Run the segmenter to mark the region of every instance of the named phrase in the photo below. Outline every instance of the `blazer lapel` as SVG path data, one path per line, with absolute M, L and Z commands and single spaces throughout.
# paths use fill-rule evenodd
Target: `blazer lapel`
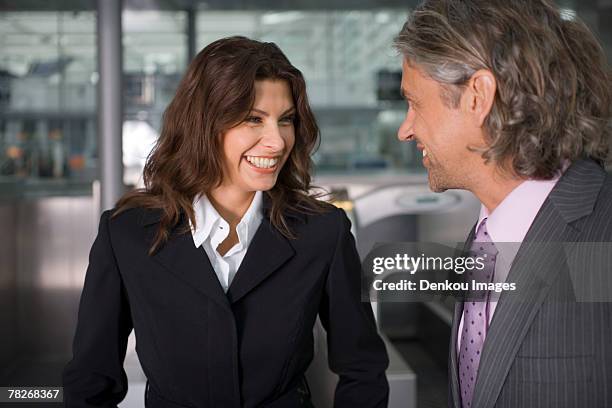
M 167 243 L 151 258 L 167 270 L 220 305 L 229 309 L 229 303 L 208 258 L 203 248 L 195 248 L 192 236 L 189 232 L 182 234 L 178 232 L 187 225 L 188 221 L 186 216 L 182 216 L 178 226 L 174 228 Z M 144 225 L 151 229 L 152 224 L 156 225 L 160 215 L 158 211 L 147 210 L 142 220 Z M 155 233 L 154 229 L 151 234 Z
M 228 290 L 227 297 L 231 303 L 235 303 L 253 289 L 290 259 L 294 256 L 295 252 L 293 248 L 285 237 L 280 234 L 271 224 L 269 219 L 266 215 L 262 220 L 261 224 L 248 248 L 247 252 Z
M 499 299 L 483 349 L 472 404 L 474 408 L 493 407 L 520 346 L 529 328 L 546 296 L 551 283 L 566 266 L 562 243 L 577 241 L 580 231 L 571 223 L 591 213 L 605 177 L 605 171 L 594 162 L 589 160 L 582 160 L 573 164 L 561 178 L 544 203 L 528 232 L 513 263 L 508 275 L 507 282 L 515 282 L 517 286 L 517 294 L 503 293 Z
M 549 239 L 557 242 L 548 244 L 541 242 L 524 241 L 508 274 L 507 282 L 516 282 L 517 294 L 501 293 L 484 345 L 476 382 L 472 407 L 492 407 L 495 403 L 518 350 L 546 295 L 554 278 L 565 266 L 562 242 L 574 239 L 574 232 L 562 233 L 563 225 L 550 231 Z M 547 222 L 563 221 L 553 216 L 555 210 L 549 206 L 543 207 L 545 216 L 536 218 L 537 222 L 532 227 L 541 228 L 545 218 Z
M 178 233 L 188 225 L 188 218 L 183 214 L 179 223 L 174 229 L 169 240 L 152 258 L 166 269 L 216 302 L 223 307 L 231 308 L 230 303 L 236 302 L 289 260 L 296 253 L 286 238 L 281 235 L 270 223 L 269 214 L 273 203 L 267 193 L 263 196 L 263 209 L 264 217 L 231 284 L 227 294 L 224 293 L 220 283 L 205 252 L 202 248 L 196 248 L 193 242 L 192 235 L 188 232 L 182 234 Z M 161 210 L 153 209 L 145 209 L 140 218 L 140 223 L 147 229 L 158 223 L 161 216 Z M 306 218 L 302 213 L 286 212 L 286 220 L 296 220 L 305 222 Z M 156 230 L 150 229 L 148 237 L 149 242 Z

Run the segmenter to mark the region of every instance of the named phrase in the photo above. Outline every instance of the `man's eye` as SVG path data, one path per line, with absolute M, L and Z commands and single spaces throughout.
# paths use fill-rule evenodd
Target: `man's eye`
M 256 124 L 262 123 L 262 121 L 260 117 L 252 116 L 250 116 L 246 118 L 246 122 L 253 123 L 258 123 Z

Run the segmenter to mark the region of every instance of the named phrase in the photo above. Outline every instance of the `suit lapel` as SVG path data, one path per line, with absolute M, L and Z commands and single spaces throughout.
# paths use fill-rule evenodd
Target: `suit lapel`
M 507 282 L 515 282 L 517 286 L 517 294 L 503 293 L 498 302 L 484 346 L 480 363 L 472 404 L 476 408 L 494 406 L 517 352 L 547 293 L 551 283 L 566 266 L 562 243 L 577 241 L 580 231 L 571 223 L 591 213 L 606 173 L 594 162 L 587 160 L 581 160 L 572 165 L 561 178 L 544 203 L 528 232 L 513 263 L 508 275 Z
M 261 224 L 248 248 L 247 252 L 228 290 L 227 297 L 231 303 L 235 303 L 269 276 L 294 256 L 295 252 L 293 248 L 285 237 L 284 237 L 272 226 L 268 217 L 264 217 Z
M 179 233 L 188 223 L 187 216 L 182 216 L 178 226 L 174 228 L 168 241 L 158 252 L 153 255 L 152 259 L 161 265 L 168 271 L 216 302 L 223 307 L 229 308 L 229 303 L 207 256 L 203 248 L 195 248 L 191 232 Z M 150 228 L 157 225 L 159 218 L 159 212 L 147 210 L 142 222 Z M 157 229 L 153 228 L 149 233 L 154 234 Z
M 267 193 L 263 196 L 263 209 L 264 217 L 231 284 L 227 294 L 224 293 L 207 255 L 203 249 L 195 247 L 191 233 L 180 233 L 188 224 L 188 218 L 183 214 L 178 225 L 174 228 L 168 241 L 152 258 L 166 269 L 222 306 L 230 309 L 230 304 L 237 301 L 253 289 L 290 259 L 296 253 L 286 238 L 281 235 L 270 223 L 269 214 L 273 203 Z M 148 231 L 147 241 L 151 241 L 161 216 L 161 210 L 143 210 L 139 221 Z M 297 220 L 304 222 L 306 218 L 303 214 L 289 212 L 285 214 L 287 221 Z
M 482 352 L 472 404 L 473 407 L 492 407 L 496 401 L 519 348 L 548 292 L 550 285 L 560 271 L 566 268 L 562 242 L 575 239 L 576 232 L 566 228 L 565 224 L 550 204 L 543 206 L 542 216 L 538 216 L 530 231 L 542 228 L 547 224 L 557 226 L 552 229 L 548 228 L 547 239 L 557 242 L 546 243 L 533 241 L 535 234 L 530 233 L 525 237 L 533 240 L 523 242 L 508 274 L 507 282 L 516 282 L 517 294 L 503 293 L 498 301 Z

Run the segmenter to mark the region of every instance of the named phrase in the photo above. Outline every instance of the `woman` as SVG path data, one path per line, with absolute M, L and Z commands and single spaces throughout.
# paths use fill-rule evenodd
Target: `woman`
M 150 407 L 311 407 L 309 392 L 303 376 L 313 357 L 312 329 L 318 314 L 328 333 L 329 364 L 340 377 L 335 396 L 335 407 L 386 407 L 388 388 L 385 373 L 387 358 L 383 343 L 377 333 L 370 305 L 360 301 L 360 264 L 345 212 L 310 197 L 310 156 L 318 140 L 318 129 L 308 104 L 303 76 L 275 45 L 233 36 L 210 44 L 192 62 L 166 112 L 160 138 L 144 169 L 145 188 L 124 195 L 113 210 L 102 213 L 98 235 L 93 245 L 81 300 L 72 359 L 64 370 L 64 396 L 67 406 L 113 406 L 123 399 L 128 389 L 123 364 L 128 334 L 134 327 L 139 360 L 148 379 L 145 400 Z

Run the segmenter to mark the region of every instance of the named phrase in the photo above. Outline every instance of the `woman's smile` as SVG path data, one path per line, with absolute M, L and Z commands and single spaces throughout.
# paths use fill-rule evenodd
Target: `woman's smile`
M 248 166 L 253 170 L 259 173 L 266 174 L 272 173 L 276 171 L 279 166 L 280 160 L 280 156 L 254 156 L 248 155 L 245 156 Z

